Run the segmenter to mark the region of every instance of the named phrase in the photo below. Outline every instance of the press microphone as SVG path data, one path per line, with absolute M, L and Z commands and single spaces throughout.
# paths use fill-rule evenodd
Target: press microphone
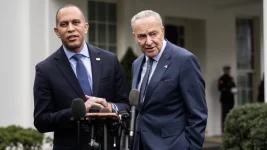
M 89 146 L 90 144 L 90 146 L 95 148 L 99 148 L 99 143 L 96 142 L 94 136 L 95 136 L 94 133 L 95 127 L 94 129 L 94 125 L 92 122 L 91 127 L 91 138 Z M 89 112 L 92 113 L 98 113 L 100 111 L 101 107 L 96 105 L 92 105 L 89 109 Z
M 111 111 L 106 107 L 102 107 L 104 108 L 101 108 L 99 112 L 102 113 L 111 113 Z
M 76 120 L 84 120 L 84 119 L 86 112 L 86 108 L 84 102 L 84 100 L 80 98 L 75 98 L 72 102 L 71 109 L 72 107 L 72 115 L 75 121 Z
M 104 124 L 104 150 L 107 150 L 107 126 L 108 125 Z M 100 109 L 100 113 L 111 113 L 111 111 L 106 107 Z
M 130 130 L 129 135 L 131 140 L 132 139 L 134 134 L 135 121 L 136 113 L 136 106 L 137 106 L 139 102 L 139 97 L 140 93 L 137 89 L 133 89 L 130 91 L 129 98 L 129 102 L 131 106 L 131 119 L 130 126 Z
M 86 112 L 86 108 L 84 102 L 84 100 L 80 98 L 76 98 L 72 101 L 72 105 L 71 107 L 72 111 L 72 115 L 75 121 L 76 119 L 77 123 L 77 144 L 76 148 L 77 150 L 81 150 L 80 141 L 80 125 L 81 127 L 80 121 L 83 120 L 84 120 Z

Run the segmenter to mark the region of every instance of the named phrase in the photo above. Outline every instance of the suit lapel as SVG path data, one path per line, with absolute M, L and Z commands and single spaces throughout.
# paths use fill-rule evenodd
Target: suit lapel
M 93 94 L 94 96 L 98 96 L 99 85 L 101 76 L 102 62 L 103 60 L 100 55 L 100 50 L 99 50 L 91 45 L 87 44 L 90 56 L 92 72 L 93 88 Z
M 142 106 L 145 106 L 149 100 L 152 94 L 162 78 L 162 77 L 170 65 L 171 63 L 169 59 L 171 58 L 171 44 L 168 42 L 167 41 L 165 49 L 159 61 L 151 78 L 149 82 L 149 84 L 147 88 L 146 95 L 144 101 L 144 105 Z
M 56 65 L 66 79 L 72 87 L 74 91 L 78 94 L 78 96 L 84 99 L 85 101 L 85 97 L 78 81 L 76 77 L 75 73 L 74 73 L 69 61 L 63 49 L 63 47 L 62 47 L 58 50 L 57 54 L 58 53 L 55 58 L 57 61 Z M 63 86 L 62 88 L 64 88 Z

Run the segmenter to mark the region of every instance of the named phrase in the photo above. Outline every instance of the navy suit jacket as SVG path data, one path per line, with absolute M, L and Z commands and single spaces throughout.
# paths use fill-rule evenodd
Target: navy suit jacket
M 207 110 L 205 96 L 205 84 L 200 71 L 200 66 L 196 57 L 190 52 L 167 41 L 165 49 L 149 82 L 143 104 L 138 106 L 138 115 L 136 119 L 136 128 L 134 146 L 134 150 L 142 149 L 147 150 L 200 150 L 203 144 L 207 118 Z M 142 55 L 134 61 L 132 69 L 133 75 L 133 81 L 132 88 L 136 89 L 139 81 L 143 63 L 145 57 Z
M 43 61 L 36 65 L 36 74 L 34 84 L 34 125 L 41 133 L 54 131 L 54 144 L 63 145 L 75 145 L 76 139 L 76 135 L 75 122 L 71 122 L 72 113 L 71 108 L 72 100 L 76 98 L 81 98 L 85 100 L 85 96 L 67 57 L 62 46 L 58 50 Z M 109 102 L 115 103 L 120 111 L 128 111 L 129 109 L 127 86 L 125 76 L 116 55 L 112 53 L 93 46 L 88 44 L 87 44 L 91 61 L 93 85 L 93 96 L 104 98 Z M 90 134 L 85 132 L 81 132 L 82 138 L 82 143 L 89 143 L 90 138 Z

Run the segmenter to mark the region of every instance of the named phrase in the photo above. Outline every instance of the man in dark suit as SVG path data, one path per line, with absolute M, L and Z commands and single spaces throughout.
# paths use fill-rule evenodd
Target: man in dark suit
M 136 119 L 136 128 L 134 144 L 134 150 L 193 150 L 198 150 L 202 149 L 207 119 L 207 110 L 205 96 L 205 85 L 200 70 L 200 66 L 196 57 L 190 52 L 171 43 L 164 39 L 164 29 L 160 15 L 154 11 L 146 10 L 137 14 L 132 18 L 131 23 L 135 40 L 144 54 L 135 60 L 132 67 L 133 75 L 133 80 L 132 89 L 140 89 L 140 104 L 138 108 L 138 115 Z
M 222 133 L 224 130 L 224 123 L 227 116 L 230 111 L 234 106 L 234 95 L 237 91 L 236 90 L 236 86 L 233 78 L 230 74 L 231 70 L 231 67 L 229 66 L 224 66 L 223 69 L 224 74 L 218 79 L 218 90 L 221 92 L 220 99 L 221 104 L 222 108 L 222 116 L 221 121 Z
M 41 132 L 54 132 L 54 150 L 76 150 L 76 130 L 75 122 L 70 121 L 72 114 L 71 108 L 72 100 L 76 98 L 82 98 L 85 102 L 86 110 L 87 112 L 92 105 L 97 105 L 102 108 L 106 106 L 109 110 L 118 111 L 129 111 L 128 96 L 128 92 L 125 77 L 116 55 L 114 54 L 86 43 L 84 38 L 88 30 L 88 23 L 86 23 L 84 15 L 78 7 L 73 5 L 66 5 L 58 10 L 56 17 L 56 26 L 54 30 L 57 35 L 61 40 L 63 45 L 58 50 L 43 61 L 36 65 L 36 73 L 34 85 L 34 126 Z M 81 143 L 84 150 L 89 149 L 90 134 L 84 125 L 81 134 Z M 109 143 L 108 148 L 110 150 L 119 148 L 112 148 L 113 138 L 108 140 Z

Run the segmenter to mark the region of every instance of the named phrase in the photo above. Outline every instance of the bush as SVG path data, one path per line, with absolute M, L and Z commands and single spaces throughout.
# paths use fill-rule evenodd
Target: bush
M 226 119 L 223 137 L 223 141 L 222 146 L 223 150 L 266 150 L 267 146 L 267 104 L 257 103 L 253 104 L 249 104 L 239 107 L 233 109 L 229 114 Z
M 21 144 L 24 150 L 41 149 L 42 144 L 44 136 L 44 135 L 38 132 L 37 130 L 30 128 L 25 129 L 19 126 L 15 126 L 14 125 L 4 128 L 0 128 L 0 137 L 2 140 L 2 142 L 0 144 L 0 150 L 4 150 L 8 147 L 17 149 Z
M 131 84 L 132 80 L 131 73 L 132 64 L 135 59 L 137 59 L 137 57 L 134 53 L 131 47 L 129 47 L 126 52 L 126 53 L 122 59 L 121 62 L 121 64 L 125 74 L 128 86 L 128 89 L 131 90 L 131 86 L 132 82 Z

